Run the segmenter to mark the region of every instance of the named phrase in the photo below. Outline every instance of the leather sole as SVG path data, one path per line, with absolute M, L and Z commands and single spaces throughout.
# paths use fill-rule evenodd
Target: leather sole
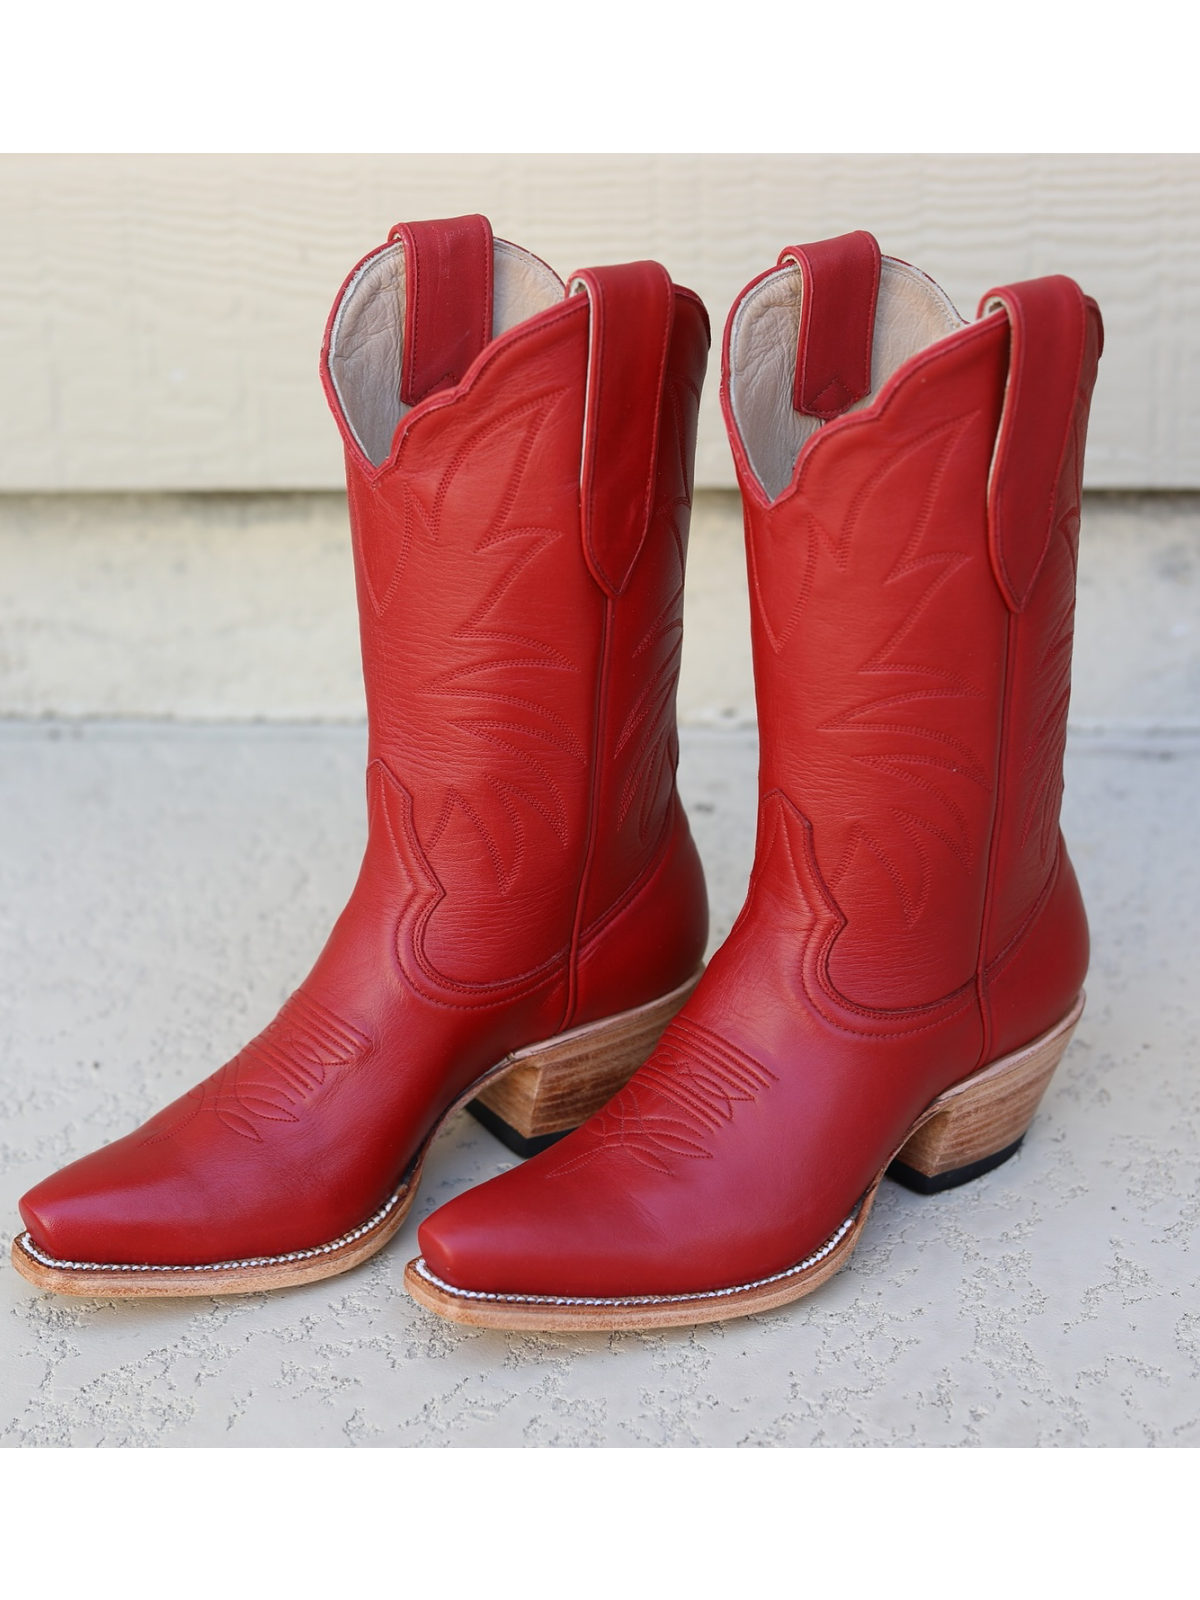
M 682 1294 L 611 1297 L 559 1296 L 471 1291 L 448 1284 L 434 1275 L 422 1257 L 407 1264 L 404 1287 L 419 1304 L 447 1319 L 475 1326 L 522 1331 L 603 1331 L 700 1324 L 767 1311 L 810 1294 L 843 1266 L 857 1245 L 883 1177 L 898 1166 L 926 1185 L 923 1192 L 935 1193 L 984 1174 L 1015 1154 L 1081 1016 L 1085 999 L 1082 991 L 1068 1015 L 1034 1042 L 986 1066 L 938 1096 L 915 1121 L 853 1211 L 816 1251 L 784 1271 L 743 1284 Z
M 396 1190 L 372 1216 L 338 1239 L 293 1252 L 198 1264 L 76 1262 L 57 1259 L 39 1248 L 26 1231 L 12 1241 L 12 1262 L 19 1274 L 40 1289 L 79 1298 L 147 1298 L 248 1293 L 312 1282 L 350 1270 L 378 1252 L 399 1230 L 413 1204 L 426 1155 L 447 1118 L 482 1095 L 498 1098 L 521 1137 L 553 1139 L 582 1121 L 610 1099 L 652 1051 L 663 1030 L 690 995 L 701 975 L 699 970 L 679 988 L 643 1006 L 574 1029 L 511 1054 L 479 1078 L 441 1114 Z

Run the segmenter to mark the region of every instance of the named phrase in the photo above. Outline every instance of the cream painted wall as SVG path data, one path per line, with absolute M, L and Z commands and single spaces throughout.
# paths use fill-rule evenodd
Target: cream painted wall
M 338 486 L 341 455 L 315 371 L 327 308 L 347 271 L 397 220 L 484 210 L 499 233 L 533 249 L 559 270 L 651 255 L 706 298 L 717 344 L 731 297 L 786 244 L 862 226 L 876 232 L 884 249 L 924 267 L 970 315 L 981 292 L 998 283 L 1054 270 L 1074 274 L 1103 307 L 1108 335 L 1089 444 L 1088 481 L 1092 487 L 1200 487 L 1200 157 L 665 156 L 0 157 L 0 490 L 294 489 Z M 717 407 L 716 349 L 705 394 L 697 482 L 716 487 L 734 481 Z

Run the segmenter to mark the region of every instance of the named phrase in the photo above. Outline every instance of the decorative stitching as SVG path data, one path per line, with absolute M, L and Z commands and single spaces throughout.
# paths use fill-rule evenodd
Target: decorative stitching
M 393 599 L 406 563 L 411 540 L 412 516 L 412 499 L 406 491 L 401 513 L 376 494 L 371 514 L 374 525 L 369 539 L 364 538 L 358 517 L 354 517 L 354 531 L 368 597 L 376 616 L 382 618 Z M 395 546 L 397 525 L 400 529 L 398 540 L 399 550 L 393 554 L 390 574 L 381 592 L 374 569 L 390 546 Z
M 935 777 L 939 771 L 991 790 L 977 753 L 948 729 L 879 716 L 879 712 L 903 706 L 981 698 L 981 691 L 958 673 L 932 663 L 896 660 L 896 653 L 951 579 L 969 563 L 963 551 L 947 550 L 920 553 L 955 451 L 980 412 L 976 410 L 929 428 L 888 455 L 858 490 L 831 550 L 838 567 L 845 567 L 857 524 L 870 499 L 894 468 L 934 445 L 937 452 L 903 548 L 882 578 L 882 588 L 923 573 L 927 580 L 879 646 L 859 665 L 859 674 L 890 676 L 913 673 L 941 681 L 941 686 L 904 690 L 848 707 L 817 725 L 817 731 L 852 735 L 881 734 L 906 742 L 929 741 L 953 751 L 957 760 L 901 749 L 855 753 L 852 759 L 917 789 L 947 812 L 949 827 L 900 805 L 884 803 L 871 817 L 850 817 L 839 860 L 827 880 L 835 887 L 844 882 L 860 848 L 874 858 L 892 886 L 905 926 L 914 927 L 928 906 L 935 870 L 927 846 L 930 839 L 940 839 L 968 873 L 974 869 L 975 857 L 966 810 Z M 903 866 L 890 846 L 889 831 L 897 844 L 907 840 L 916 858 Z M 928 769 L 923 775 L 910 769 L 918 766 Z
M 753 1102 L 778 1078 L 774 1072 L 706 1027 L 680 1014 L 669 1025 L 650 1059 L 608 1105 L 593 1118 L 588 1130 L 595 1142 L 592 1146 L 547 1172 L 547 1178 L 559 1177 L 586 1164 L 606 1150 L 621 1149 L 642 1165 L 664 1176 L 673 1176 L 670 1158 L 713 1159 L 704 1141 L 733 1120 L 735 1104 Z M 656 1105 L 664 1102 L 673 1114 L 661 1114 Z
M 422 940 L 424 931 L 433 912 L 444 897 L 445 891 L 430 866 L 412 825 L 411 796 L 381 759 L 372 764 L 381 768 L 387 779 L 402 798 L 400 821 L 404 832 L 408 851 L 417 861 L 426 878 L 425 889 L 433 898 L 418 916 L 411 942 L 412 955 L 421 973 L 432 984 L 471 998 L 451 999 L 418 985 L 418 991 L 428 1003 L 454 1010 L 492 1004 L 497 993 L 512 998 L 534 991 L 556 976 L 567 953 L 565 948 L 554 953 L 536 968 L 495 982 L 471 984 L 452 979 L 435 968 L 424 954 Z M 410 982 L 416 983 L 403 955 L 404 921 L 399 917 L 396 930 L 396 953 L 400 968 Z M 391 844 L 403 871 L 408 874 L 407 863 L 397 840 L 390 812 L 385 804 L 383 809 Z
M 809 1003 L 827 1026 L 851 1037 L 879 1040 L 881 1027 L 893 1037 L 907 1037 L 941 1027 L 976 1001 L 975 977 L 948 995 L 922 1005 L 887 1009 L 866 1007 L 849 999 L 838 990 L 828 975 L 828 959 L 834 942 L 847 921 L 822 876 L 811 847 L 811 824 L 781 790 L 773 789 L 761 798 L 760 814 L 772 798 L 779 803 L 769 835 L 764 830 L 764 844 L 756 859 L 751 879 L 751 889 L 734 929 L 750 914 L 753 897 L 768 852 L 781 837 L 798 896 L 814 914 L 815 926 L 806 936 L 798 964 L 799 978 Z M 804 830 L 808 860 L 807 874 L 820 901 L 820 908 L 814 907 L 794 855 L 788 828 L 780 825 L 780 807 L 786 807 Z M 821 922 L 819 911 L 823 909 L 828 926 L 823 941 L 811 960 L 821 993 L 813 992 L 806 953 Z M 873 1029 L 856 1027 L 829 1013 L 828 1004 L 879 1024 Z M 909 1022 L 909 1018 L 931 1017 L 927 1022 Z
M 604 930 L 645 893 L 649 893 L 668 864 L 669 856 L 665 848 L 674 818 L 670 807 L 664 810 L 658 835 L 649 852 L 648 860 L 651 864 L 648 875 L 635 878 L 616 900 L 583 929 L 580 936 L 580 959 L 585 959 L 589 949 Z
M 1038 894 L 1032 908 L 1010 939 L 1008 943 L 982 970 L 981 985 L 993 985 L 1005 969 L 1020 951 L 1026 938 L 1047 906 L 1061 873 L 1063 854 L 1061 850 L 1056 850 L 1050 873 Z
M 256 1143 L 262 1140 L 256 1121 L 297 1123 L 301 1106 L 322 1086 L 329 1070 L 351 1068 L 368 1053 L 372 1040 L 301 990 L 297 990 L 260 1034 L 184 1098 L 197 1103 L 191 1114 L 140 1141 L 151 1145 L 173 1136 L 200 1111 L 212 1112 L 227 1130 Z
M 385 462 L 377 466 L 369 460 L 355 439 L 352 453 L 359 471 L 373 487 L 382 486 L 385 480 L 400 472 L 404 449 L 410 437 L 445 408 L 456 403 L 462 394 L 472 392 L 494 365 L 506 359 L 522 344 L 554 332 L 557 322 L 565 322 L 578 313 L 570 301 L 565 300 L 537 314 L 524 331 L 512 330 L 491 342 L 472 374 L 470 383 L 428 398 L 402 418 L 396 430 L 391 453 Z
M 434 870 L 431 852 L 448 850 L 447 831 L 456 815 L 463 817 L 465 839 L 454 844 L 487 859 L 499 895 L 507 895 L 530 871 L 541 820 L 559 846 L 566 846 L 579 774 L 588 762 L 578 731 L 561 711 L 562 690 L 511 694 L 513 671 L 579 675 L 581 669 L 557 639 L 531 635 L 528 616 L 505 617 L 516 584 L 527 590 L 544 554 L 563 548 L 564 526 L 507 521 L 524 510 L 521 499 L 534 455 L 571 388 L 561 384 L 473 425 L 429 484 L 412 474 L 400 473 L 392 495 L 403 495 L 415 528 L 419 515 L 423 538 L 444 544 L 457 481 L 482 448 L 503 440 L 503 455 L 489 479 L 488 504 L 473 527 L 456 528 L 456 540 L 465 532 L 482 581 L 443 592 L 437 607 L 444 614 L 443 635 L 454 648 L 432 671 L 414 660 L 414 692 L 427 708 L 421 718 L 448 747 L 445 768 L 454 783 L 422 787 L 422 836 L 418 842 L 413 819 L 406 814 L 402 827 L 426 868 L 435 903 L 426 906 L 415 930 L 414 961 L 437 985 L 467 995 L 495 994 L 532 975 L 527 972 L 496 986 L 449 979 L 423 951 L 422 940 L 435 937 L 430 919 L 447 892 Z M 561 956 L 557 952 L 534 970 L 539 974 Z M 503 626 L 506 619 L 526 622 L 526 629 Z M 398 707 L 399 732 L 408 726 Z
M 855 400 L 854 392 L 840 377 L 834 376 L 805 409 L 810 414 L 820 417 L 829 417 L 836 416 Z M 828 396 L 830 404 L 823 404 Z

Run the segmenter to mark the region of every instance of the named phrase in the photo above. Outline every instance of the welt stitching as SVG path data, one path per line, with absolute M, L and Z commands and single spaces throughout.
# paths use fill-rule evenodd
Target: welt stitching
M 261 1256 L 204 1264 L 135 1264 L 80 1262 L 57 1259 L 40 1250 L 27 1232 L 19 1236 L 19 1244 L 26 1253 L 42 1264 L 59 1270 L 93 1272 L 216 1272 L 288 1263 L 313 1258 L 333 1252 L 357 1241 L 382 1223 L 408 1191 L 408 1184 L 406 1180 L 373 1215 L 357 1228 L 323 1245 L 284 1254 Z
M 439 1288 L 455 1296 L 471 1300 L 573 1306 L 619 1307 L 687 1302 L 697 1300 L 729 1297 L 785 1280 L 810 1269 L 828 1256 L 847 1234 L 860 1214 L 862 1206 L 862 1202 L 819 1249 L 800 1262 L 779 1273 L 724 1289 L 695 1291 L 681 1294 L 614 1297 L 581 1297 L 533 1295 L 465 1290 L 457 1288 L 432 1274 L 422 1256 L 416 1264 L 417 1273 Z

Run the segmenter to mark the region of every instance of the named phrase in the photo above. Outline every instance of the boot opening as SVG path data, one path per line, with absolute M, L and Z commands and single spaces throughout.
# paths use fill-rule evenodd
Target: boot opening
M 798 265 L 786 265 L 771 273 L 748 292 L 737 309 L 729 336 L 729 392 L 734 420 L 755 475 L 770 499 L 776 499 L 790 484 L 801 448 L 826 422 L 794 410 L 792 398 L 795 379 L 803 290 L 802 272 Z M 883 256 L 872 343 L 871 393 L 846 408 L 849 413 L 870 407 L 884 382 L 905 362 L 931 344 L 967 325 L 938 284 L 910 264 Z
M 390 455 L 397 425 L 411 408 L 400 401 L 405 319 L 405 259 L 403 247 L 398 241 L 367 258 L 344 291 L 330 331 L 328 361 L 330 377 L 347 427 L 372 465 L 381 465 Z M 552 269 L 524 250 L 500 239 L 494 240 L 492 339 L 562 300 L 565 287 Z

